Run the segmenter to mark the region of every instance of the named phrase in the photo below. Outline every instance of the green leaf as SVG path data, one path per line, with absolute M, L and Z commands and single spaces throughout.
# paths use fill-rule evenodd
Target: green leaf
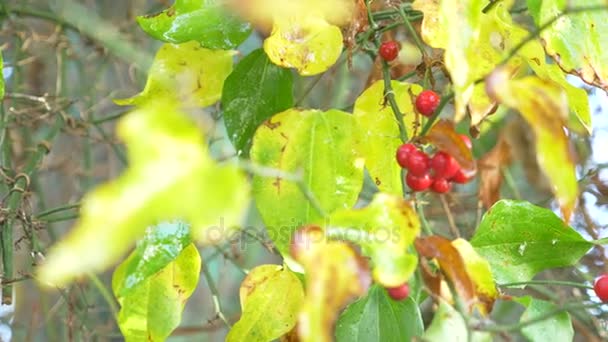
M 430 342 L 459 341 L 468 341 L 468 331 L 466 323 L 461 314 L 457 311 L 443 299 L 439 299 L 439 307 L 436 312 L 430 325 L 427 329 L 422 338 L 423 341 Z M 484 332 L 473 332 L 470 340 L 476 342 L 488 342 L 492 341 L 491 334 Z
M 481 223 L 471 241 L 476 251 L 490 263 L 494 277 L 498 283 L 522 282 L 531 280 L 538 272 L 547 269 L 574 265 L 593 245 L 584 239 L 573 229 L 569 227 L 549 209 L 535 206 L 528 202 L 524 201 L 501 200 L 494 205 L 484 216 Z
M 224 84 L 222 99 L 223 115 L 228 135 L 238 151 L 242 151 L 242 156 L 247 156 L 251 145 L 251 140 L 258 126 L 273 115 L 293 106 L 292 75 L 289 70 L 281 68 L 270 62 L 263 50 L 257 49 L 239 62 L 234 70 L 226 80 Z
M 164 101 L 156 101 L 124 116 L 118 123 L 117 134 L 125 143 L 128 149 L 130 165 L 119 178 L 96 188 L 83 199 L 79 221 L 69 234 L 51 249 L 45 263 L 39 270 L 39 279 L 44 285 L 61 286 L 80 274 L 103 270 L 123 256 L 148 227 L 167 220 L 180 219 L 190 224 L 192 236 L 199 242 L 211 244 L 230 237 L 239 223 L 248 203 L 248 184 L 245 177 L 234 165 L 220 166 L 210 159 L 201 131 L 182 113 L 176 110 L 176 104 Z
M 334 238 L 349 240 L 358 244 L 362 247 L 363 253 L 371 258 L 373 265 L 373 276 L 375 281 L 387 287 L 396 287 L 407 281 L 415 271 L 417 264 L 417 258 L 415 254 L 407 252 L 420 232 L 420 222 L 413 208 L 400 197 L 377 192 L 370 204 L 366 207 L 361 209 L 349 209 L 337 211 L 330 216 L 326 223 L 326 231 Z
M 578 200 L 578 187 L 575 169 L 576 165 L 571 149 L 569 139 L 564 129 L 568 116 L 568 105 L 564 90 L 557 83 L 530 76 L 513 80 L 509 79 L 508 71 L 501 69 L 496 69 L 486 80 L 486 85 L 489 94 L 503 104 L 518 111 L 529 124 L 534 131 L 536 139 L 536 154 L 539 165 L 550 182 L 556 198 L 560 206 L 565 222 L 569 222 L 573 210 Z
M 147 228 L 144 237 L 138 241 L 135 249 L 127 259 L 122 264 L 120 269 L 123 274 L 119 274 L 115 272 L 113 287 L 117 296 L 122 297 L 127 296 L 130 291 L 138 287 L 140 284 L 159 271 L 176 258 L 182 251 L 186 247 L 192 242 L 189 229 L 187 225 L 179 221 L 177 222 L 166 222 Z
M 574 333 L 572 323 L 568 312 L 563 311 L 547 319 L 534 324 L 528 325 L 522 328 L 522 334 L 528 339 L 533 342 L 555 341 L 556 342 L 565 341 L 573 341 Z M 556 305 L 550 302 L 537 299 L 527 296 L 514 299 L 518 302 L 527 307 L 520 319 L 520 322 L 526 322 L 545 315 L 558 309 Z
M 4 67 L 3 64 L 3 59 L 1 51 L 0 52 L 0 99 L 1 101 L 4 97 L 5 91 L 5 86 L 3 72 Z
M 133 97 L 125 99 L 115 99 L 114 102 L 119 105 L 141 105 L 152 100 L 162 98 L 172 98 L 187 107 L 205 107 L 211 105 L 220 99 L 224 82 L 232 70 L 234 52 L 222 50 L 209 50 L 201 47 L 199 43 L 193 41 L 179 45 L 169 44 L 164 44 L 157 53 L 148 74 L 148 78 L 144 90 L 139 94 Z
M 540 36 L 544 42 L 545 49 L 548 55 L 552 56 L 562 69 L 569 73 L 580 76 L 585 82 L 608 90 L 608 52 L 605 47 L 608 43 L 608 12 L 605 7 L 607 3 L 603 0 L 589 0 L 582 2 L 574 2 L 578 5 L 570 8 L 594 8 L 596 9 L 563 16 L 541 31 Z M 536 0 L 527 0 L 530 7 L 530 13 L 539 27 L 555 19 L 559 13 L 563 12 L 570 2 L 563 0 L 544 0 L 538 4 Z
M 204 48 L 215 49 L 233 49 L 242 43 L 251 33 L 250 25 L 241 21 L 237 15 L 229 12 L 219 0 L 176 0 L 172 6 L 162 12 L 150 15 L 138 16 L 136 21 L 144 31 L 156 39 L 171 43 L 182 43 L 190 41 L 198 41 Z
M 359 142 L 356 136 L 354 119 L 351 115 L 337 110 L 322 111 L 290 109 L 274 116 L 259 127 L 254 137 L 251 152 L 251 160 L 260 165 L 281 170 L 299 177 L 302 185 L 310 191 L 321 208 L 328 214 L 338 209 L 350 208 L 355 204 L 363 183 L 363 161 L 358 155 L 356 146 Z M 299 184 L 282 176 L 270 177 L 256 175 L 253 180 L 253 195 L 270 237 L 281 252 L 285 255 L 292 234 L 297 228 L 307 223 L 317 221 L 323 217 L 303 192 Z
M 278 338 L 292 330 L 296 324 L 298 312 L 304 300 L 304 290 L 302 284 L 296 275 L 288 269 L 277 265 L 261 265 L 252 270 L 242 282 L 240 289 L 242 312 L 241 319 L 232 327 L 225 341 L 242 341 L 261 342 L 270 341 Z
M 411 298 L 401 301 L 392 300 L 388 295 L 385 289 L 378 285 L 373 285 L 366 296 L 349 305 L 340 316 L 336 326 L 336 335 L 337 341 L 359 342 L 376 341 L 396 342 L 405 341 L 411 341 L 413 337 L 421 336 L 424 331 L 424 326 L 418 306 Z
M 113 277 L 113 289 L 121 306 L 118 316 L 118 324 L 124 336 L 126 341 L 164 341 L 179 324 L 186 301 L 194 291 L 198 283 L 201 265 L 201 259 L 195 245 L 191 244 L 182 250 L 176 258 L 156 273 L 152 274 L 141 280 L 123 296 L 124 288 L 120 285 L 126 283 L 129 276 L 127 268 L 134 258 L 138 257 L 133 253 L 126 261 L 117 267 Z M 164 248 L 161 243 L 156 248 Z
M 381 79 L 370 86 L 356 100 L 353 112 L 360 135 L 366 143 L 360 145 L 361 153 L 365 159 L 366 167 L 375 183 L 381 191 L 392 194 L 402 195 L 402 185 L 401 168 L 395 161 L 395 154 L 397 149 L 401 144 L 399 128 L 392 109 L 385 100 L 384 91 L 384 84 Z M 413 132 L 415 120 L 412 95 L 418 95 L 422 90 L 421 85 L 392 81 L 391 84 L 398 106 L 404 117 L 404 121 L 408 132 Z

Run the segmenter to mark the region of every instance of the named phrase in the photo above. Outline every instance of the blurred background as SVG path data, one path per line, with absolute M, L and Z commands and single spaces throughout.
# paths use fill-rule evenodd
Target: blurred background
M 161 43 L 145 35 L 136 25 L 135 16 L 160 11 L 172 3 L 167 0 L 0 0 L 0 49 L 4 58 L 3 74 L 7 93 L 0 109 L 0 228 L 12 230 L 15 249 L 13 278 L 1 277 L 2 285 L 14 285 L 14 295 L 3 292 L 0 310 L 0 340 L 29 341 L 121 341 L 122 337 L 109 309 L 107 293 L 111 293 L 111 272 L 82 280 L 65 289 L 41 290 L 32 278 L 35 265 L 43 260 L 47 249 L 70 229 L 78 215 L 78 204 L 83 195 L 97 184 L 116 177 L 127 164 L 124 148 L 114 134 L 115 121 L 129 109 L 115 106 L 111 99 L 128 97 L 139 92 L 145 83 L 147 68 Z M 216 288 L 224 315 L 233 324 L 240 316 L 238 288 L 248 269 L 264 263 L 280 263 L 281 259 L 266 240 L 249 239 L 245 242 L 201 249 L 206 274 L 202 274 L 199 287 L 187 303 L 181 324 L 169 341 L 222 341 L 228 328 L 216 315 L 210 288 Z M 593 119 L 593 133 L 589 136 L 571 136 L 577 154 L 581 197 L 572 225 L 588 239 L 608 237 L 608 96 L 602 91 L 588 88 Z M 497 169 L 504 178 L 501 197 L 527 200 L 557 210 L 548 186 L 536 163 L 532 134 L 525 122 L 512 113 L 498 111 L 480 126 L 478 139 L 474 139 L 474 154 L 479 159 L 492 149 L 501 134 L 509 141 L 514 163 Z M 355 100 L 368 84 L 380 77 L 378 67 L 366 54 L 345 52 L 336 65 L 322 75 L 310 77 L 295 76 L 295 100 L 299 107 L 351 109 Z M 421 197 L 426 217 L 435 232 L 453 237 L 456 229 L 466 239 L 472 235 L 484 210 L 479 200 L 478 180 L 464 186 L 459 186 L 443 200 L 431 193 Z M 191 113 L 206 134 L 216 159 L 234 158 L 234 150 L 225 135 L 220 110 L 219 106 Z M 590 283 L 597 274 L 608 270 L 604 248 L 596 248 L 574 268 L 544 272 L 540 277 Z M 606 310 L 572 313 L 577 339 L 606 338 Z M 415 65 L 420 62 L 403 31 L 390 33 L 405 46 L 401 62 L 392 70 L 394 78 L 407 76 L 409 82 L 422 82 Z M 527 292 L 559 303 L 577 296 L 584 300 L 594 295 L 567 287 L 530 286 Z M 499 322 L 512 322 L 523 310 L 509 302 L 499 302 L 492 316 Z M 239 49 L 236 61 L 262 45 L 260 34 L 254 34 Z M 253 203 L 245 227 L 262 233 L 264 228 Z M 364 205 L 377 189 L 371 180 L 367 179 L 358 205 Z M 422 303 L 425 322 L 432 317 L 431 303 Z M 461 133 L 469 133 L 466 121 L 457 126 Z M 523 10 L 519 19 L 531 26 Z M 572 83 L 587 89 L 577 78 L 571 78 Z M 437 77 L 438 90 L 445 80 Z M 443 114 L 448 117 L 452 114 L 449 108 Z M 22 191 L 11 191 L 17 184 Z M 522 294 L 515 289 L 507 293 Z

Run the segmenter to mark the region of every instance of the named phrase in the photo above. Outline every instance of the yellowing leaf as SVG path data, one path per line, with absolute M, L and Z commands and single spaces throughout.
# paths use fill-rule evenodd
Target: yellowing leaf
M 457 249 L 464 262 L 466 271 L 469 275 L 474 285 L 478 299 L 487 306 L 481 305 L 477 306 L 484 315 L 490 312 L 495 299 L 499 296 L 493 278 L 489 262 L 482 257 L 476 252 L 468 241 L 463 239 L 457 239 L 452 241 L 452 245 Z
M 363 183 L 363 161 L 357 150 L 358 139 L 352 115 L 334 109 L 324 112 L 313 110 L 300 111 L 295 109 L 290 109 L 274 116 L 259 127 L 254 136 L 250 154 L 253 162 L 263 166 L 281 170 L 286 173 L 301 177 L 301 181 L 312 194 L 320 207 L 328 214 L 339 209 L 351 208 L 356 202 Z M 289 242 L 294 231 L 304 224 L 320 220 L 322 216 L 297 182 L 284 176 L 268 177 L 256 175 L 253 180 L 253 194 L 259 211 L 271 238 L 281 253 L 287 254 Z
M 554 82 L 547 82 L 536 77 L 531 76 L 511 81 L 503 69 L 498 69 L 485 80 L 489 93 L 501 103 L 519 111 L 528 122 L 535 132 L 537 157 L 539 164 L 553 186 L 553 191 L 559 203 L 565 221 L 568 222 L 577 200 L 578 192 L 575 166 L 568 138 L 564 130 L 564 125 L 568 117 L 568 109 L 566 96 L 564 90 Z
M 606 48 L 608 41 L 608 11 L 599 7 L 607 5 L 605 0 L 591 0 L 571 2 L 560 0 L 543 0 L 540 4 L 536 1 L 530 5 L 530 14 L 534 17 L 536 24 L 540 26 L 554 19 L 570 5 L 573 8 L 594 8 L 596 9 L 563 16 L 556 20 L 548 27 L 544 27 L 540 34 L 544 42 L 545 49 L 548 55 L 552 56 L 562 69 L 569 73 L 580 76 L 585 82 L 608 90 L 608 52 Z
M 180 324 L 182 312 L 186 301 L 194 291 L 198 283 L 201 265 L 201 260 L 198 251 L 194 245 L 190 244 L 178 255 L 176 259 L 168 264 L 157 273 L 142 281 L 125 296 L 117 296 L 121 309 L 118 316 L 118 324 L 126 341 L 164 341 L 176 327 Z M 126 275 L 128 262 L 126 262 L 118 266 L 114 275 L 113 284 L 121 284 L 123 279 Z M 115 293 L 121 293 L 120 288 L 113 287 Z
M 271 21 L 283 18 L 296 16 L 296 21 L 305 17 L 313 17 L 322 18 L 334 25 L 342 26 L 346 24 L 351 20 L 352 14 L 355 9 L 355 2 L 352 0 L 291 0 L 287 1 L 283 0 L 233 0 L 228 2 L 235 8 L 242 11 L 246 17 L 251 18 L 253 22 L 264 21 Z
M 402 194 L 402 185 L 401 168 L 395 161 L 395 154 L 397 149 L 401 144 L 400 134 L 398 124 L 392 109 L 384 97 L 384 81 L 377 81 L 364 91 L 357 99 L 355 103 L 353 113 L 359 133 L 365 143 L 360 144 L 361 154 L 365 159 L 366 167 L 375 183 L 382 192 L 398 195 Z M 418 95 L 422 90 L 421 85 L 392 81 L 391 84 L 399 109 L 402 113 L 407 130 L 411 133 L 414 129 L 415 117 L 411 95 Z
M 211 105 L 220 99 L 224 81 L 231 72 L 233 63 L 232 58 L 235 52 L 224 50 L 209 50 L 201 47 L 198 42 L 193 41 L 182 44 L 164 44 L 157 53 L 148 74 L 148 78 L 143 92 L 133 97 L 126 99 L 115 99 L 114 102 L 119 105 L 141 105 L 151 100 L 162 98 L 172 98 L 188 107 L 203 107 Z
M 125 141 L 129 152 L 130 166 L 119 178 L 96 188 L 83 199 L 79 221 L 70 233 L 50 250 L 46 263 L 38 270 L 41 283 L 53 286 L 61 286 L 80 274 L 103 270 L 119 259 L 144 232 L 147 227 L 166 220 L 181 219 L 191 224 L 191 232 L 198 241 L 204 243 L 214 243 L 223 238 L 229 237 L 234 226 L 239 223 L 247 204 L 248 190 L 246 179 L 235 166 L 218 166 L 208 156 L 202 134 L 193 123 L 170 102 L 156 101 L 124 116 L 118 124 L 117 135 Z
M 464 172 L 468 175 L 473 175 L 476 171 L 476 164 L 470 149 L 466 145 L 455 129 L 454 123 L 448 120 L 443 119 L 435 123 L 425 138 L 428 142 L 437 147 L 437 149 L 445 152 L 454 157 Z
M 278 338 L 293 329 L 296 323 L 299 310 L 304 298 L 304 290 L 300 281 L 296 275 L 288 269 L 277 265 L 261 265 L 252 270 L 243 281 L 240 288 L 240 295 L 242 311 L 241 319 L 232 327 L 225 341 L 253 341 L 270 341 Z
M 351 209 L 338 211 L 331 215 L 326 225 L 326 230 L 334 238 L 351 241 L 361 246 L 364 254 L 370 257 L 373 264 L 373 277 L 376 282 L 386 287 L 396 287 L 408 281 L 415 270 L 417 263 L 417 256 L 409 252 L 415 238 L 420 234 L 420 222 L 413 208 L 400 197 L 382 193 L 378 193 L 367 207 L 360 209 Z
M 429 45 L 436 48 L 441 48 L 447 45 L 447 32 L 446 27 L 442 26 L 440 20 L 440 4 L 441 0 L 415 0 L 412 5 L 413 9 L 423 12 L 424 15 L 421 26 L 421 35 L 424 41 Z
M 371 279 L 366 261 L 358 255 L 350 245 L 343 242 L 327 241 L 322 230 L 318 227 L 311 226 L 298 230 L 295 234 L 291 250 L 294 257 L 306 269 L 306 297 L 298 321 L 298 333 L 302 342 L 328 342 L 333 340 L 333 326 L 340 311 L 353 297 L 360 296 L 366 292 L 371 283 Z
M 264 41 L 264 50 L 272 62 L 282 67 L 295 68 L 302 75 L 314 75 L 325 71 L 336 62 L 342 51 L 343 39 L 341 31 L 338 27 L 330 24 L 322 18 L 314 17 L 306 17 L 299 20 L 293 15 L 282 18 L 276 18 L 274 24 L 271 36 Z

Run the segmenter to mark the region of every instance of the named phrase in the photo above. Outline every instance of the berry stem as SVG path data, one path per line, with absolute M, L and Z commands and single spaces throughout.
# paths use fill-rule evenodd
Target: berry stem
M 435 111 L 428 120 L 422 129 L 419 135 L 421 137 L 427 134 L 430 129 L 433 125 L 436 120 L 439 116 L 442 110 L 447 104 L 450 101 L 454 98 L 454 94 L 455 93 L 451 92 L 450 93 L 444 96 L 442 96 L 441 100 L 436 110 Z
M 383 70 L 384 86 L 384 94 L 390 105 L 398 124 L 400 133 L 400 137 L 403 143 L 408 142 L 408 136 L 407 132 L 403 118 L 403 114 L 401 113 L 395 98 L 394 92 L 391 85 L 391 79 L 389 67 L 388 63 L 386 61 L 382 61 Z
M 414 41 L 416 45 L 420 51 L 422 55 L 424 60 L 426 60 L 426 55 L 427 57 L 426 51 L 422 42 L 420 38 L 408 19 L 406 12 L 405 14 L 405 10 L 404 6 L 399 8 L 399 13 L 401 16 L 404 22 L 405 27 L 406 27 Z

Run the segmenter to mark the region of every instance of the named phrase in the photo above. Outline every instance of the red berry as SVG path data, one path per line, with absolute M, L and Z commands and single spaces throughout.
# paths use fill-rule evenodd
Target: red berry
M 597 278 L 594 284 L 594 290 L 596 294 L 600 299 L 603 303 L 608 301 L 608 274 L 603 274 Z
M 436 153 L 431 160 L 431 167 L 433 170 L 436 178 L 442 178 L 449 179 L 456 175 L 456 173 L 460 170 L 460 166 L 456 160 L 450 155 L 442 151 Z
M 427 173 L 421 176 L 412 175 L 409 171 L 406 177 L 406 183 L 411 190 L 416 191 L 423 191 L 429 188 L 431 185 L 433 181 L 429 174 Z
M 447 179 L 443 178 L 435 178 L 431 187 L 432 190 L 437 193 L 446 193 L 450 191 L 451 189 L 451 184 Z
M 432 90 L 423 90 L 416 98 L 415 105 L 418 112 L 426 117 L 431 116 L 438 106 L 440 101 L 440 96 Z
M 397 150 L 396 155 L 396 159 L 399 165 L 403 168 L 407 168 L 407 162 L 410 155 L 412 153 L 417 150 L 416 146 L 412 144 L 408 143 L 409 144 L 402 144 Z
M 463 134 L 460 135 L 460 137 L 468 148 L 471 149 L 472 149 L 472 142 L 468 136 Z
M 389 295 L 392 299 L 397 300 L 397 301 L 406 299 L 409 295 L 410 290 L 409 287 L 408 283 L 405 283 L 397 287 L 387 288 L 386 289 Z
M 386 61 L 388 62 L 393 60 L 398 56 L 400 47 L 398 43 L 394 41 L 388 41 L 381 44 L 379 49 L 379 53 L 382 58 Z
M 430 159 L 427 154 L 418 150 L 414 150 L 408 157 L 406 163 L 407 168 L 410 174 L 414 176 L 422 176 L 428 173 L 430 165 Z
M 467 177 L 464 172 L 460 169 L 450 180 L 456 183 L 461 184 L 465 184 L 469 182 L 472 178 L 473 177 Z

